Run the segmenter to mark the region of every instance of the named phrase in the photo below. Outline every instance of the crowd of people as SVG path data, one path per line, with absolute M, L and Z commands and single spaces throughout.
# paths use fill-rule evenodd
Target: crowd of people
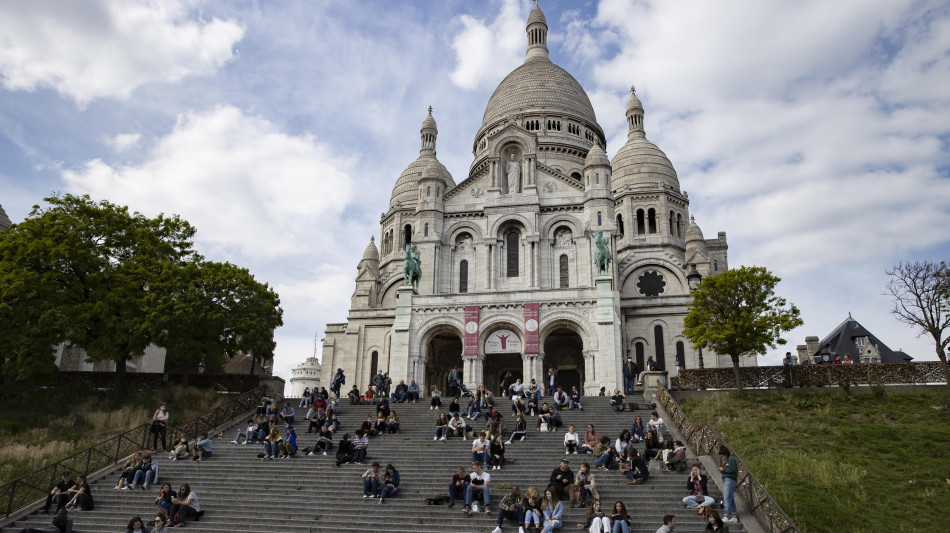
M 507 520 L 515 522 L 521 533 L 531 530 L 549 532 L 562 527 L 564 506 L 587 509 L 586 520 L 576 526 L 597 533 L 630 533 L 630 516 L 623 501 L 602 504 L 596 483 L 614 471 L 625 477 L 629 486 L 647 483 L 653 470 L 687 471 L 686 446 L 667 435 L 664 421 L 655 410 L 645 423 L 639 415 L 615 437 L 603 435 L 590 423 L 581 434 L 573 424 L 568 425 L 563 437 L 564 458 L 555 466 L 545 487 L 529 487 L 523 495 L 518 485 L 512 485 L 497 506 L 497 533 Z M 535 431 L 556 431 L 563 427 L 561 411 L 584 408 L 576 386 L 566 393 L 551 368 L 542 387 L 533 378 L 528 384 L 507 375 L 501 385 L 502 394 L 511 399 L 512 420 L 508 428 L 493 394 L 481 385 L 470 392 L 462 383 L 460 370 L 450 375 L 447 405 L 437 385 L 429 389 L 429 409 L 437 412 L 432 440 L 471 439 L 471 467 L 458 466 L 448 485 L 449 508 L 462 499 L 464 514 L 491 513 L 491 473 L 506 466 L 506 446 L 528 437 L 528 419 L 535 418 Z M 339 370 L 330 389 L 306 390 L 297 408 L 307 408 L 308 434 L 316 432 L 314 445 L 303 449 L 304 455 L 325 455 L 335 450 L 335 466 L 367 461 L 371 437 L 402 432 L 401 422 L 391 404 L 418 402 L 420 390 L 413 379 L 407 386 L 402 379 L 391 393 L 389 376 L 381 372 L 374 377 L 373 386 L 361 394 L 355 384 L 348 395 L 351 405 L 374 405 L 376 414 L 368 414 L 358 430 L 335 437 L 340 428 L 339 391 L 346 378 Z M 203 461 L 213 455 L 213 444 L 205 433 L 190 441 L 184 436 L 167 443 L 168 409 L 162 404 L 152 416 L 153 450 L 135 453 L 120 472 L 115 490 L 146 490 L 159 481 L 157 454 L 168 454 L 169 460 Z M 281 410 L 273 399 L 266 397 L 253 416 L 236 432 L 232 445 L 262 445 L 261 460 L 294 457 L 298 452 L 295 408 L 287 401 Z M 690 465 L 682 503 L 707 519 L 710 531 L 724 531 L 729 523 L 737 521 L 734 494 L 739 468 L 727 448 L 720 449 L 724 486 L 723 517 L 708 492 L 708 477 L 699 463 Z M 166 482 L 155 497 L 156 517 L 147 522 L 136 516 L 128 524 L 127 532 L 160 532 L 169 527 L 182 527 L 203 515 L 196 493 L 185 483 L 176 491 Z M 93 510 L 94 500 L 83 475 L 72 481 L 67 472 L 48 496 L 44 511 L 48 514 L 56 503 L 56 515 L 47 531 L 71 531 L 69 512 Z M 400 493 L 400 474 L 394 464 L 373 463 L 361 476 L 363 497 L 381 504 Z M 626 395 L 616 388 L 608 403 L 617 412 L 627 411 Z M 675 517 L 669 515 L 658 532 L 675 531 Z M 551 402 L 543 401 L 545 391 Z

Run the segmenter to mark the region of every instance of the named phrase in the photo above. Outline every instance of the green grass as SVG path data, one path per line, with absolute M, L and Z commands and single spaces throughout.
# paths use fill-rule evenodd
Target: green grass
M 950 497 L 950 392 L 889 393 L 879 390 L 850 394 L 797 391 L 757 394 L 724 393 L 713 398 L 684 400 L 681 404 L 695 424 L 706 422 L 719 431 L 799 528 L 807 532 L 925 532 L 946 530 L 946 503 Z
M 0 405 L 4 406 L 0 414 L 0 484 L 5 483 L 79 451 L 110 437 L 150 421 L 154 411 L 164 400 L 173 418 L 172 425 L 184 422 L 229 400 L 229 396 L 217 394 L 214 390 L 174 386 L 162 391 L 140 391 L 132 390 L 120 395 L 107 391 L 96 390 L 82 383 L 75 383 L 54 389 L 43 389 L 25 384 L 9 383 L 0 391 Z

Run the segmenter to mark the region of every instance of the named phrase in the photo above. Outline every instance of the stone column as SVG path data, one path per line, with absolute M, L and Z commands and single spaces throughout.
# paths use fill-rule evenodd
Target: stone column
M 400 376 L 409 376 L 410 366 L 410 332 L 412 305 L 412 300 L 415 293 L 411 286 L 402 285 L 398 289 L 397 305 L 391 340 L 391 347 L 388 371 L 395 381 Z

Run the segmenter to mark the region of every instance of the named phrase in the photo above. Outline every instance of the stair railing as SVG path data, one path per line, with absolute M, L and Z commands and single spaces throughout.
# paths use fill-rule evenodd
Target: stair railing
M 6 517 L 44 498 L 53 488 L 62 472 L 69 472 L 73 475 L 96 472 L 116 464 L 137 451 L 148 449 L 151 426 L 149 422 L 93 445 L 68 457 L 52 463 L 0 486 L 0 512 Z M 167 428 L 171 435 L 195 436 L 203 432 L 212 432 L 222 425 L 260 404 L 266 393 L 266 387 L 260 386 L 180 425 Z
M 657 381 L 657 398 L 690 446 L 699 455 L 709 455 L 717 457 L 720 446 L 726 446 L 737 461 L 739 469 L 736 490 L 736 494 L 748 503 L 754 516 L 763 528 L 772 533 L 800 533 L 800 531 L 791 519 L 774 500 L 762 484 L 754 476 L 741 458 L 728 444 L 719 433 L 707 424 L 698 426 L 690 419 L 665 387 Z

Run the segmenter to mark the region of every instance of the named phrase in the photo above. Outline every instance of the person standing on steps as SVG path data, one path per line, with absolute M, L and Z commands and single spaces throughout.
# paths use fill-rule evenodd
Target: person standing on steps
M 635 386 L 638 369 L 636 364 L 629 355 L 622 367 L 622 369 L 624 380 L 624 393 L 628 395 L 635 393 Z
M 458 396 L 459 389 L 459 385 L 461 380 L 461 368 L 453 368 L 450 372 L 447 379 L 447 395 L 450 397 L 454 397 Z
M 504 519 L 516 520 L 519 527 L 519 533 L 524 533 L 524 529 L 521 525 L 524 521 L 525 512 L 524 507 L 524 500 L 520 493 L 520 489 L 518 485 L 512 485 L 509 494 L 505 495 L 501 501 L 497 521 L 497 526 L 491 533 L 501 533 L 501 529 Z
M 725 445 L 721 445 L 718 452 L 724 465 L 718 468 L 722 475 L 723 482 L 724 522 L 729 523 L 733 523 L 738 522 L 737 513 L 734 496 L 739 471 L 736 459 Z
M 158 450 L 157 446 L 159 437 L 161 438 L 162 446 L 161 450 L 163 453 L 168 452 L 168 448 L 166 438 L 167 426 L 169 414 L 164 403 L 154 412 L 152 422 L 151 431 L 153 435 L 153 450 L 158 454 Z
M 553 396 L 559 384 L 559 380 L 558 376 L 553 367 L 550 367 L 546 378 L 547 396 Z
M 382 370 L 379 370 L 373 378 L 373 384 L 375 387 L 375 396 L 382 399 L 385 382 L 385 378 L 383 375 Z
M 469 475 L 470 483 L 466 489 L 465 506 L 464 512 L 470 517 L 473 511 L 472 506 L 476 491 L 481 493 L 485 513 L 490 513 L 490 492 L 489 490 L 490 474 L 483 471 L 483 463 L 476 461 L 473 465 L 471 474 Z
M 671 533 L 675 530 L 676 522 L 674 515 L 665 515 L 663 518 L 663 524 L 660 528 L 656 530 L 656 533 Z

